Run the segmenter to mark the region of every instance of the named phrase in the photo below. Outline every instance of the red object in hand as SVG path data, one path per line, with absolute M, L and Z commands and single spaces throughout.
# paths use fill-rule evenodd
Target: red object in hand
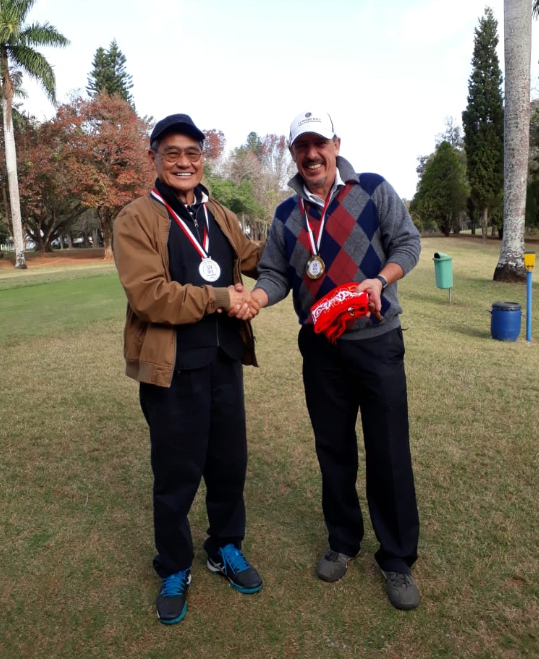
M 358 284 L 353 282 L 336 287 L 310 307 L 316 333 L 323 333 L 334 344 L 344 331 L 351 329 L 358 318 L 366 316 L 369 311 L 369 295 L 365 292 L 357 292 Z

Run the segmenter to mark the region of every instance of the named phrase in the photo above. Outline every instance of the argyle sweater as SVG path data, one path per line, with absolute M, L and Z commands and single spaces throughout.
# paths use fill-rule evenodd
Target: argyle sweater
M 312 323 L 310 308 L 314 302 L 339 285 L 375 277 L 388 261 L 399 264 L 406 275 L 416 264 L 420 253 L 420 237 L 402 201 L 387 181 L 381 175 L 370 173 L 356 174 L 350 163 L 339 156 L 336 163 L 345 186 L 336 190 L 328 206 L 319 252 L 325 264 L 325 273 L 317 280 L 310 279 L 306 273 L 307 263 L 312 254 L 305 219 L 299 204 L 299 196 L 303 198 L 316 236 L 320 222 L 321 209 L 307 200 L 304 193 L 304 181 L 298 173 L 288 184 L 296 193 L 278 206 L 271 226 L 267 243 L 258 267 L 259 275 L 256 285 L 267 293 L 270 305 L 280 302 L 292 290 L 294 307 L 301 325 Z M 362 339 L 380 335 L 400 326 L 399 315 L 402 311 L 399 303 L 396 282 L 387 287 L 382 296 L 382 321 L 378 322 L 374 317 L 358 319 L 351 330 L 342 335 L 341 339 Z

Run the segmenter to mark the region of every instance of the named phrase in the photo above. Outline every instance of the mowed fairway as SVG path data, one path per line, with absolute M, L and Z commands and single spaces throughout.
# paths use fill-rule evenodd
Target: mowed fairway
M 482 246 L 479 240 L 424 238 L 420 264 L 399 286 L 406 343 L 412 447 L 422 527 L 419 559 L 414 572 L 423 595 L 419 609 L 406 613 L 394 610 L 386 599 L 383 581 L 372 557 L 377 547 L 365 507 L 364 459 L 359 422 L 360 464 L 358 488 L 367 519 L 363 550 L 343 580 L 331 586 L 316 579 L 315 563 L 327 544 L 320 504 L 320 478 L 301 383 L 301 363 L 296 342 L 298 326 L 289 299 L 254 320 L 260 369 L 245 368 L 250 457 L 246 495 L 248 526 L 244 550 L 263 575 L 264 589 L 255 596 L 242 596 L 206 569 L 202 545 L 207 525 L 202 488 L 190 517 L 196 550 L 187 617 L 181 624 L 168 628 L 156 620 L 154 603 L 159 581 L 152 570 L 153 540 L 148 436 L 138 404 L 138 385 L 123 375 L 122 336 L 125 299 L 112 265 L 0 272 L 0 658 L 5 659 L 350 659 L 515 658 L 539 656 L 539 556 L 538 552 L 539 474 L 539 287 L 536 282 L 531 345 L 525 341 L 525 287 L 492 283 L 500 243 Z M 490 307 L 497 300 L 518 301 L 523 307 L 522 331 L 517 342 L 500 342 L 490 338 Z M 435 288 L 432 255 L 439 250 L 453 256 L 454 288 L 450 305 L 447 292 Z

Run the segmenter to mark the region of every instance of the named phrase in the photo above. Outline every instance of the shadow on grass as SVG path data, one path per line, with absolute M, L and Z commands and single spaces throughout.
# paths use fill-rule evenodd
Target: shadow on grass
M 448 326 L 448 330 L 471 337 L 476 338 L 491 339 L 491 335 L 489 331 L 481 330 L 475 327 L 459 324 L 453 324 Z

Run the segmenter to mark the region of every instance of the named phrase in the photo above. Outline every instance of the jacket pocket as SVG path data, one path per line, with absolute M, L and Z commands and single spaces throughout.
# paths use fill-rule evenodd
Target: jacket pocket
M 124 337 L 124 347 L 125 357 L 130 360 L 138 360 L 145 340 L 148 324 L 140 320 L 132 310 L 128 307 Z

